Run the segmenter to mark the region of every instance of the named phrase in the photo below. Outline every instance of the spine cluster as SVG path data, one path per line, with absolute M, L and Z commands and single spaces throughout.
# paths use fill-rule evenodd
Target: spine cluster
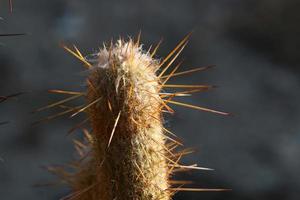
M 164 127 L 163 113 L 174 113 L 170 105 L 177 105 L 195 109 L 225 115 L 229 114 L 222 112 L 176 101 L 172 98 L 188 96 L 192 93 L 207 90 L 213 87 L 208 85 L 181 85 L 167 84 L 170 78 L 204 70 L 211 66 L 202 67 L 186 71 L 177 72 L 181 62 L 171 69 L 175 60 L 187 44 L 188 35 L 162 60 L 153 59 L 159 45 L 152 50 L 144 51 L 138 41 L 130 40 L 126 42 L 120 39 L 108 48 L 104 46 L 100 51 L 93 55 L 93 60 L 86 59 L 74 45 L 74 51 L 66 47 L 64 48 L 83 62 L 88 69 L 88 75 L 86 81 L 87 89 L 83 92 L 78 92 L 59 90 L 51 90 L 51 92 L 72 96 L 37 110 L 39 111 L 59 106 L 63 111 L 40 121 L 49 120 L 70 113 L 72 117 L 83 112 L 87 113 L 87 118 L 75 128 L 81 127 L 85 122 L 91 130 L 83 129 L 85 137 L 84 141 L 74 140 L 75 146 L 81 159 L 70 164 L 75 171 L 69 172 L 62 168 L 49 167 L 49 170 L 57 174 L 74 190 L 66 199 L 93 200 L 170 200 L 176 191 L 207 191 L 212 189 L 190 188 L 182 187 L 190 181 L 171 180 L 175 172 L 196 169 L 211 169 L 198 167 L 197 165 L 180 165 L 180 160 L 183 156 L 192 152 L 190 149 L 177 150 L 182 145 L 174 134 Z M 81 106 L 71 107 L 64 104 L 80 97 L 85 97 L 85 103 Z M 181 90 L 168 92 L 168 88 Z

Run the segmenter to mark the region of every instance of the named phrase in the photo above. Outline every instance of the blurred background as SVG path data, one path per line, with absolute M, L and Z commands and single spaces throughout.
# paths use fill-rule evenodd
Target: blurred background
M 43 166 L 68 163 L 76 156 L 71 140 L 81 134 L 79 130 L 72 136 L 67 136 L 68 130 L 81 120 L 66 117 L 35 126 L 31 126 L 32 122 L 55 113 L 55 111 L 45 112 L 33 115 L 31 111 L 48 103 L 62 98 L 62 96 L 47 93 L 47 89 L 83 90 L 84 77 L 82 64 L 60 47 L 60 43 L 76 44 L 84 54 L 94 53 L 103 43 L 119 37 L 135 36 L 142 30 L 142 41 L 147 49 L 152 44 L 157 44 L 160 39 L 164 39 L 157 58 L 165 56 L 189 31 L 194 31 L 189 43 L 180 58 L 185 60 L 182 70 L 213 64 L 218 66 L 207 71 L 176 79 L 176 83 L 212 84 L 219 86 L 217 89 L 196 95 L 183 100 L 186 102 L 233 113 L 235 116 L 227 117 L 173 106 L 177 114 L 167 117 L 167 126 L 185 141 L 186 147 L 193 147 L 197 149 L 196 153 L 184 158 L 183 162 L 187 164 L 197 163 L 202 166 L 215 169 L 215 171 L 195 171 L 179 175 L 178 178 L 195 181 L 194 187 L 215 188 L 232 188 L 231 192 L 179 192 L 173 199 L 178 200 L 196 200 L 200 199 L 213 200 L 254 200 L 273 199 L 298 200 L 300 196 L 300 103 L 299 49 L 300 41 L 299 11 L 300 1 L 294 0 L 229 0 L 225 1 L 203 0 L 142 1 L 136 0 L 119 1 L 79 0 L 14 0 L 14 12 L 9 14 L 8 1 L 2 0 L 0 7 L 0 33 L 27 33 L 26 36 L 0 38 L 0 96 L 22 91 L 28 93 L 0 104 L 0 121 L 11 121 L 0 127 L 0 198 L 4 200 L 31 199 L 47 200 L 58 199 L 69 193 L 69 189 L 65 186 L 43 187 L 35 187 L 36 184 L 54 182 L 58 179 L 44 170 Z

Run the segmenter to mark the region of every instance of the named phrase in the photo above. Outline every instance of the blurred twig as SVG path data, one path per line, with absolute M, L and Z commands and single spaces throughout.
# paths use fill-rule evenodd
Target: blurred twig
M 0 122 L 0 126 L 3 125 L 8 124 L 10 122 L 8 121 L 2 121 L 4 122 Z
M 24 92 L 19 92 L 17 93 L 16 93 L 4 96 L 0 96 L 0 103 L 1 103 L 9 99 L 14 98 L 20 95 L 24 94 Z M 2 121 L 4 122 L 0 122 L 0 126 L 3 125 L 7 124 L 10 122 L 8 121 Z
M 0 96 L 0 103 L 1 103 L 11 98 L 17 97 L 18 96 L 24 94 L 24 92 L 19 92 L 17 93 L 12 94 L 5 96 Z
M 27 35 L 24 33 L 10 33 L 6 34 L 0 34 L 0 37 L 5 37 L 14 36 L 18 36 Z M 9 4 L 9 9 L 12 14 L 13 11 L 13 5 L 12 0 L 8 0 Z M 0 19 L 2 19 L 1 16 Z
M 11 14 L 13 11 L 13 5 L 12 0 L 9 0 L 9 7 Z
M 13 36 L 18 36 L 27 35 L 24 33 L 12 33 L 10 34 L 0 34 L 0 37 Z

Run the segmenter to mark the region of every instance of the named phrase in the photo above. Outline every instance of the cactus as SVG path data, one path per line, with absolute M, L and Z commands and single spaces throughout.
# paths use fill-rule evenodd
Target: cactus
M 83 112 L 87 113 L 88 118 L 74 128 L 80 127 L 88 122 L 92 130 L 83 129 L 85 137 L 84 141 L 74 140 L 75 146 L 80 157 L 79 161 L 71 163 L 76 172 L 70 172 L 60 167 L 51 167 L 47 169 L 58 175 L 72 188 L 73 192 L 65 199 L 94 200 L 130 199 L 139 200 L 170 200 L 176 191 L 217 191 L 217 189 L 187 188 L 182 187 L 187 181 L 171 180 L 175 172 L 196 169 L 211 170 L 194 165 L 180 165 L 180 159 L 185 155 L 191 153 L 190 149 L 178 150 L 182 144 L 175 135 L 164 127 L 163 113 L 171 113 L 175 111 L 169 106 L 172 104 L 228 116 L 228 113 L 183 103 L 172 99 L 178 96 L 188 96 L 192 93 L 212 89 L 210 85 L 177 85 L 167 84 L 168 80 L 173 77 L 204 70 L 211 66 L 203 67 L 181 72 L 176 72 L 181 63 L 177 64 L 170 72 L 171 67 L 188 42 L 189 34 L 162 60 L 154 59 L 155 55 L 160 43 L 152 50 L 144 51 L 138 37 L 137 41 L 130 40 L 126 42 L 121 39 L 116 42 L 104 47 L 90 59 L 83 57 L 80 51 L 74 45 L 74 51 L 64 45 L 64 48 L 84 63 L 89 72 L 86 81 L 87 88 L 85 92 L 78 92 L 59 90 L 50 90 L 50 92 L 63 94 L 72 96 L 36 110 L 39 111 L 59 106 L 64 109 L 61 113 L 43 119 L 37 122 L 46 121 L 69 113 L 73 117 Z M 82 106 L 72 107 L 64 105 L 68 102 L 84 96 L 86 104 Z M 175 92 L 167 92 L 167 88 L 177 88 L 186 90 Z

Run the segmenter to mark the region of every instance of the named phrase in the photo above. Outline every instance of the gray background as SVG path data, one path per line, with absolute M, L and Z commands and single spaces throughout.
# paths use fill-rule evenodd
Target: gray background
M 34 187 L 35 184 L 58 180 L 40 167 L 45 165 L 65 163 L 71 160 L 75 155 L 71 142 L 73 137 L 66 136 L 67 130 L 81 119 L 70 120 L 66 117 L 58 120 L 32 127 L 31 123 L 54 112 L 46 112 L 36 115 L 29 114 L 32 110 L 60 98 L 60 96 L 46 94 L 46 89 L 81 89 L 84 81 L 82 64 L 58 46 L 60 42 L 75 43 L 85 54 L 92 53 L 105 41 L 122 36 L 136 35 L 142 29 L 142 40 L 146 47 L 164 37 L 164 42 L 158 53 L 161 57 L 166 55 L 187 32 L 194 31 L 189 44 L 181 57 L 185 59 L 182 70 L 215 63 L 217 67 L 208 71 L 176 79 L 175 83 L 207 83 L 220 86 L 215 90 L 200 94 L 184 100 L 191 103 L 234 113 L 233 117 L 225 117 L 174 106 L 177 112 L 173 117 L 168 117 L 167 125 L 184 140 L 187 147 L 194 147 L 199 151 L 184 159 L 185 163 L 198 163 L 202 166 L 214 168 L 213 172 L 197 171 L 180 175 L 180 178 L 194 180 L 197 187 L 224 188 L 232 188 L 234 191 L 223 193 L 196 193 L 182 192 L 175 196 L 175 200 L 186 199 L 229 199 L 258 200 L 271 199 L 299 200 L 300 196 L 300 131 L 299 118 L 300 114 L 299 53 L 300 16 L 299 11 L 300 2 L 296 0 L 229 0 L 225 1 L 203 0 L 142 1 L 56 0 L 14 0 L 14 13 L 9 15 L 7 1 L 1 1 L 0 16 L 0 33 L 15 32 L 27 32 L 27 36 L 8 38 L 0 37 L 0 94 L 3 95 L 26 90 L 27 94 L 0 104 L 0 121 L 10 120 L 11 123 L 0 127 L 0 155 L 4 160 L 0 165 L 0 200 L 27 199 L 58 199 L 68 193 L 68 188 L 62 186 L 48 187 Z

